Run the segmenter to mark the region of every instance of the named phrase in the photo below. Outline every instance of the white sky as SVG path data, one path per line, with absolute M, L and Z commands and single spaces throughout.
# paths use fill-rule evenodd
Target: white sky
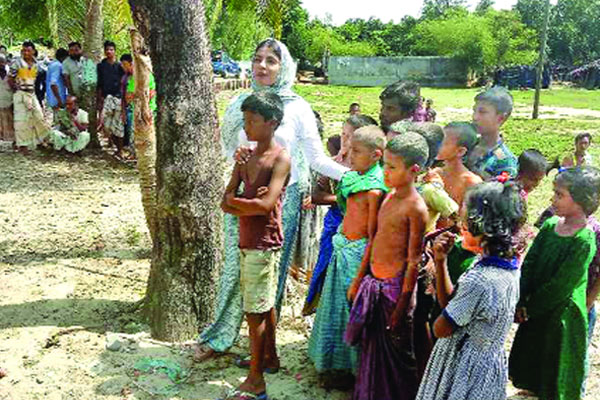
M 342 25 L 347 19 L 354 18 L 359 18 L 368 19 L 372 16 L 380 19 L 385 23 L 390 21 L 399 22 L 402 17 L 406 15 L 410 15 L 415 17 L 419 16 L 423 4 L 423 0 L 302 0 L 302 6 L 310 13 L 311 17 L 325 18 L 326 14 L 331 14 L 334 25 Z M 495 0 L 495 9 L 510 9 L 518 0 Z M 480 0 L 468 0 L 467 2 L 473 9 Z

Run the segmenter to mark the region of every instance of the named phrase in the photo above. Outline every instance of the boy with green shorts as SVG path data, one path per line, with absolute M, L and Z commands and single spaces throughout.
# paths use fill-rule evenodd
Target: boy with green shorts
M 278 280 L 277 271 L 280 250 L 283 243 L 282 216 L 282 197 L 289 175 L 291 162 L 290 157 L 283 147 L 277 144 L 274 139 L 274 134 L 283 119 L 283 101 L 274 93 L 256 93 L 248 97 L 242 104 L 241 108 L 244 115 L 244 128 L 249 140 L 257 143 L 248 162 L 242 165 L 236 164 L 223 198 L 221 206 L 224 211 L 239 217 L 240 277 L 242 298 L 250 332 L 251 358 L 249 375 L 241 385 L 226 397 L 226 399 L 266 399 L 266 385 L 263 375 L 264 365 L 278 363 L 275 345 L 275 333 L 276 317 L 274 306 Z M 238 190 L 243 182 L 243 191 L 238 195 Z

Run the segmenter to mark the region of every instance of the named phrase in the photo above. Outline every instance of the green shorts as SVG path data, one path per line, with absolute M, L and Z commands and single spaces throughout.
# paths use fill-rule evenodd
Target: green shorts
M 280 254 L 280 250 L 260 250 L 240 249 L 240 283 L 243 300 L 243 308 L 245 313 L 264 313 L 269 311 L 274 305 L 277 289 L 278 273 L 277 268 L 279 264 Z

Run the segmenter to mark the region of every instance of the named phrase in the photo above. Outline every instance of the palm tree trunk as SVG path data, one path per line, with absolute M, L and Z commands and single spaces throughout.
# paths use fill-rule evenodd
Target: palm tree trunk
M 96 63 L 101 62 L 103 51 L 103 30 L 104 24 L 103 11 L 103 0 L 87 0 L 86 27 L 84 41 L 84 49 L 87 57 L 91 59 Z M 97 133 L 97 112 L 96 87 L 88 87 L 84 89 L 83 102 L 89 113 L 89 130 L 91 139 L 90 144 L 91 148 L 99 149 L 101 147 Z
M 130 30 L 135 72 L 131 79 L 135 79 L 134 122 L 134 142 L 137 159 L 137 166 L 140 176 L 140 182 L 142 197 L 142 201 L 149 231 L 153 242 L 156 236 L 156 141 L 153 116 L 149 106 L 149 80 L 152 69 L 151 61 L 144 48 L 144 40 L 136 29 Z
M 212 68 L 210 62 L 210 48 L 205 29 L 204 7 L 201 0 L 129 0 L 135 25 L 149 45 L 157 87 L 158 118 L 156 122 L 157 156 L 156 164 L 157 172 L 156 237 L 154 243 L 151 269 L 147 289 L 147 308 L 152 336 L 160 340 L 175 341 L 188 340 L 197 334 L 198 328 L 212 320 L 219 268 L 222 262 L 222 215 L 219 205 L 223 189 L 223 169 L 215 100 L 212 88 Z

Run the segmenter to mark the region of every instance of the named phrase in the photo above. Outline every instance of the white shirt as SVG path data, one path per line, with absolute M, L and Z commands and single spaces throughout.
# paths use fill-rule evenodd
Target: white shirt
M 282 123 L 275 132 L 275 140 L 288 151 L 291 156 L 293 154 L 292 150 L 300 146 L 307 161 L 311 169 L 316 171 L 321 174 L 336 180 L 340 180 L 342 176 L 348 169 L 336 162 L 326 155 L 318 131 L 315 116 L 309 104 L 303 99 L 300 98 L 289 102 L 284 105 L 284 117 Z M 292 158 L 291 173 L 289 185 L 297 182 L 299 178 L 298 160 Z M 239 134 L 239 146 L 249 146 L 252 144 L 248 140 L 245 131 L 242 129 Z

